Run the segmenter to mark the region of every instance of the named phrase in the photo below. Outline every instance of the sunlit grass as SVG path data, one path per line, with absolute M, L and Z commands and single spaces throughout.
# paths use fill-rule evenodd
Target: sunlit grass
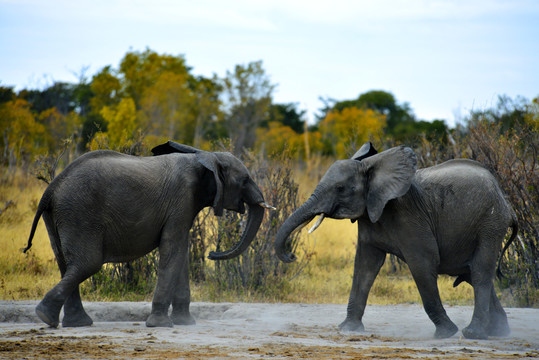
M 60 276 L 43 221 L 39 223 L 31 251 L 24 255 L 21 250 L 26 244 L 37 205 L 46 185 L 31 178 L 19 175 L 12 185 L 0 185 L 0 210 L 9 199 L 15 203 L 0 216 L 0 300 L 14 300 L 39 299 L 59 281 Z M 212 297 L 212 291 L 203 285 L 192 285 L 192 301 L 261 301 L 276 302 L 281 301 L 311 303 L 347 303 L 352 281 L 357 232 L 357 225 L 347 220 L 338 220 L 326 219 L 314 233 L 310 234 L 304 229 L 301 235 L 301 240 L 310 258 L 308 265 L 301 274 L 292 280 L 281 296 L 271 295 L 265 297 L 258 294 L 243 294 L 240 299 L 236 294 L 225 294 L 219 299 Z M 406 266 L 392 274 L 389 260 L 388 260 L 382 269 L 374 284 L 369 296 L 368 304 L 421 303 L 419 294 Z M 445 304 L 473 304 L 473 293 L 469 284 L 462 284 L 456 289 L 452 288 L 453 279 L 448 277 L 440 277 L 438 282 L 442 300 Z M 83 296 L 86 301 L 111 300 L 150 301 L 151 295 L 127 294 L 103 294 L 96 292 L 86 292 Z M 304 200 L 312 191 L 327 166 L 320 166 L 317 175 L 311 176 L 307 174 L 298 179 Z
M 345 220 L 338 220 L 326 219 L 314 233 L 308 235 L 306 230 L 302 236 L 302 240 L 308 243 L 308 247 L 314 253 L 307 268 L 298 278 L 293 281 L 293 291 L 289 295 L 290 301 L 312 303 L 347 303 L 352 282 L 357 234 L 357 225 Z M 398 265 L 394 273 L 388 256 L 369 293 L 368 304 L 421 303 L 420 295 L 408 269 L 405 263 Z M 454 305 L 459 304 L 473 304 L 473 289 L 467 284 L 462 284 L 456 288 L 452 286 L 454 279 L 446 276 L 440 276 L 438 282 L 441 298 L 444 303 Z
M 54 257 L 44 223 L 40 220 L 33 242 L 32 250 L 25 254 L 21 251 L 26 246 L 35 212 L 45 186 L 32 178 L 18 174 L 12 184 L 0 186 L 0 208 L 3 209 L 9 200 L 14 204 L 7 208 L 0 217 L 0 300 L 20 300 L 40 298 L 59 281 L 60 275 Z

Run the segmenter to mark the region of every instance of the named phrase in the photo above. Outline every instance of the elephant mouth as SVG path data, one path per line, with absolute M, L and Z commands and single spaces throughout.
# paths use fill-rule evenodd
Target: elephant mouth
M 237 210 L 236 211 L 241 214 L 244 214 L 246 209 L 245 210 L 245 205 L 243 201 L 240 200 L 240 201 L 237 206 Z
M 338 220 L 348 219 L 352 222 L 350 223 L 355 223 L 360 218 L 356 215 L 351 215 L 340 213 L 330 213 L 330 214 L 323 212 L 319 213 L 317 213 L 313 218 L 317 216 L 319 216 L 319 217 L 315 224 L 309 229 L 308 233 L 310 234 L 316 230 L 321 224 L 325 218 L 330 218 Z M 302 227 L 306 225 L 306 224 L 302 226 Z

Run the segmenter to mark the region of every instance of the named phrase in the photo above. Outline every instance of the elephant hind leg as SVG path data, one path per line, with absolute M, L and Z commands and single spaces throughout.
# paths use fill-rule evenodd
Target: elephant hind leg
M 62 305 L 66 304 L 65 312 L 66 316 L 65 322 L 65 326 L 76 326 L 91 325 L 91 320 L 84 311 L 80 298 L 78 287 L 80 283 L 100 270 L 100 264 L 82 271 L 75 267 L 68 267 L 62 277 L 61 281 L 47 293 L 43 299 L 36 307 L 36 313 L 42 321 L 54 328 L 58 326 L 59 322 L 59 316 Z
M 510 330 L 506 314 L 496 294 L 494 287 L 492 287 L 491 294 L 489 310 L 489 318 L 488 335 L 498 337 L 508 336 L 510 334 Z
M 64 316 L 62 320 L 62 327 L 76 327 L 89 326 L 93 324 L 93 321 L 90 317 L 85 311 L 82 304 L 79 289 L 79 284 L 76 287 L 69 296 L 66 300 L 64 304 Z
M 426 259 L 416 259 L 413 261 L 409 261 L 408 264 L 411 272 L 420 294 L 424 308 L 427 314 L 436 327 L 434 338 L 447 338 L 452 336 L 458 331 L 458 327 L 450 320 L 442 304 L 438 288 L 436 267 L 433 263 Z
M 478 235 L 478 243 L 471 262 L 471 281 L 474 291 L 474 310 L 471 323 L 461 331 L 465 337 L 471 339 L 488 339 L 491 320 L 498 324 L 494 326 L 503 329 L 504 316 L 506 321 L 505 313 L 496 297 L 493 282 L 498 254 L 497 250 L 502 243 L 505 230 L 501 231 L 500 229 L 493 228 L 484 230 Z

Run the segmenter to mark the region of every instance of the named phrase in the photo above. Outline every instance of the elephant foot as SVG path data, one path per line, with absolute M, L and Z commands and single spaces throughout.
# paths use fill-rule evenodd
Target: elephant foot
M 462 333 L 466 339 L 481 339 L 485 340 L 489 338 L 487 334 L 484 330 L 475 328 L 471 327 L 473 326 L 468 326 L 462 330 Z
M 339 329 L 342 331 L 349 332 L 363 332 L 364 330 L 364 326 L 361 321 L 362 320 L 352 320 L 347 318 L 346 320 L 339 325 Z
M 64 317 L 62 321 L 62 327 L 81 327 L 90 326 L 93 324 L 93 320 L 86 314 L 87 313 L 83 311 L 73 315 L 64 315 Z
M 173 327 L 174 325 L 170 318 L 166 315 L 150 314 L 146 322 L 146 326 L 149 327 Z
M 57 328 L 59 323 L 59 308 L 57 311 L 53 310 L 41 301 L 37 306 L 35 310 L 36 313 L 40 319 L 48 325 L 53 328 Z
M 171 317 L 173 324 L 178 325 L 195 325 L 196 321 L 194 317 L 189 313 L 174 313 L 174 310 L 171 315 Z
M 452 322 L 447 324 L 442 326 L 442 325 L 436 327 L 436 331 L 435 332 L 434 337 L 438 339 L 448 338 L 452 336 L 458 331 L 458 327 L 453 323 Z

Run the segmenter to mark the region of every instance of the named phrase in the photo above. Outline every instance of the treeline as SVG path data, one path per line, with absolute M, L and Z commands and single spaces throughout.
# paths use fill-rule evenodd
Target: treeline
M 517 213 L 520 228 L 519 236 L 506 254 L 503 264 L 507 277 L 499 283 L 513 294 L 519 305 L 539 305 L 539 101 L 501 96 L 494 107 L 470 112 L 456 128 L 449 128 L 443 120 L 424 121 L 417 119 L 407 103 L 398 103 L 393 94 L 385 91 L 369 91 L 349 100 L 323 99 L 324 105 L 317 115 L 315 124 L 307 125 L 304 111 L 295 103 L 282 104 L 274 103 L 272 95 L 275 88 L 260 62 L 238 65 L 223 77 L 204 77 L 195 75 L 183 56 L 161 54 L 148 50 L 127 52 L 117 68 L 106 66 L 90 78 L 81 73 L 78 83 L 57 82 L 42 90 L 26 89 L 16 92 L 10 87 L 0 86 L 0 163 L 3 169 L 0 183 L 7 181 L 17 168 L 29 168 L 46 182 L 52 180 L 59 160 L 66 164 L 85 151 L 107 148 L 133 154 L 148 154 L 151 146 L 170 139 L 207 150 L 223 146 L 239 155 L 247 165 L 271 203 L 282 210 L 266 220 L 253 246 L 241 257 L 220 266 L 219 272 L 204 260 L 206 249 L 212 246 L 210 233 L 220 233 L 219 238 L 234 243 L 239 221 L 231 215 L 217 220 L 197 218 L 191 236 L 191 272 L 193 281 L 212 282 L 217 292 L 225 289 L 249 292 L 273 290 L 271 296 L 278 298 L 280 289 L 286 286 L 282 278 L 293 278 L 303 265 L 293 268 L 283 267 L 271 253 L 274 234 L 278 226 L 297 206 L 300 201 L 292 169 L 309 172 L 311 179 L 319 178 L 323 172 L 314 163 L 323 156 L 333 159 L 346 158 L 369 139 L 381 150 L 401 143 L 413 147 L 419 158 L 420 167 L 431 166 L 451 158 L 469 158 L 479 160 L 496 175 Z M 91 287 L 113 285 L 112 279 L 117 279 L 130 286 L 148 284 L 148 278 L 155 274 L 155 253 L 138 262 L 110 267 L 91 279 Z
M 142 52 L 134 51 L 126 53 L 117 68 L 106 66 L 89 78 L 82 69 L 78 83 L 56 82 L 42 90 L 24 89 L 15 93 L 12 87 L 0 86 L 0 138 L 2 163 L 11 166 L 32 161 L 36 156 L 55 152 L 63 141 L 71 138 L 74 152 L 79 154 L 104 145 L 115 150 L 144 140 L 151 144 L 170 139 L 209 150 L 212 142 L 230 138 L 235 149 L 252 149 L 270 154 L 287 147 L 294 155 L 304 157 L 312 153 L 343 157 L 351 147 L 361 144 L 371 136 L 389 136 L 401 142 L 414 143 L 422 136 L 438 139 L 444 137 L 448 129 L 443 120 L 417 121 L 408 104 L 399 104 L 391 93 L 383 91 L 371 91 L 360 95 L 357 99 L 342 101 L 324 99 L 325 107 L 317 114 L 316 125 L 306 126 L 305 110 L 299 109 L 297 103 L 279 104 L 273 102 L 272 95 L 276 85 L 272 84 L 260 61 L 237 66 L 223 77 L 207 77 L 195 75 L 183 56 L 160 54 L 148 49 Z

